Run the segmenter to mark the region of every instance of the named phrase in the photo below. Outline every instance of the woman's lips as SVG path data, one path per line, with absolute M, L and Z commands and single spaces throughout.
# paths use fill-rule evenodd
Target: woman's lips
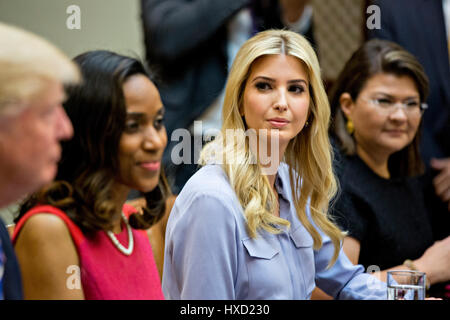
M 281 128 L 289 124 L 289 121 L 288 121 L 284 119 L 269 119 L 268 121 L 273 127 L 277 128 Z
M 143 162 L 139 164 L 140 167 L 146 170 L 152 171 L 156 171 L 160 169 L 160 161 L 155 161 L 157 162 Z
M 387 133 L 391 135 L 402 135 L 407 133 L 407 131 L 405 130 L 400 130 L 394 129 L 392 130 L 386 130 Z

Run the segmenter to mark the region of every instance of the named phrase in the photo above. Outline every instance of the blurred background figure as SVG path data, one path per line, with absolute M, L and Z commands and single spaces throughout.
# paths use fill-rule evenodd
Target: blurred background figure
M 450 235 L 450 89 L 450 55 L 449 51 L 450 27 L 450 0 L 431 1 L 421 0 L 377 0 L 370 2 L 379 6 L 381 14 L 381 28 L 372 30 L 368 34 L 370 38 L 380 38 L 392 41 L 399 44 L 416 57 L 423 66 L 430 82 L 430 93 L 427 102 L 429 107 L 423 117 L 423 133 L 421 139 L 420 150 L 427 170 L 426 177 L 428 202 L 432 205 L 431 210 L 433 217 L 433 228 L 436 240 L 442 239 Z
M 0 157 L 0 207 L 3 207 L 19 199 L 26 194 L 37 189 L 54 178 L 60 155 L 60 148 L 59 141 L 71 138 L 73 131 L 71 124 L 62 106 L 65 96 L 63 83 L 78 80 L 78 72 L 76 66 L 61 52 L 48 42 L 39 37 L 11 26 L 0 24 Z
M 166 1 L 162 0 L 141 0 L 141 7 L 147 60 L 158 76 L 156 80 L 161 93 L 161 97 L 166 109 L 166 116 L 165 120 L 169 141 L 164 158 L 167 175 L 175 193 L 179 192 L 185 183 L 196 170 L 198 155 L 193 152 L 201 150 L 203 136 L 214 129 L 219 130 L 221 126 L 221 113 L 224 87 L 229 68 L 240 46 L 256 32 L 271 28 L 287 28 L 302 34 L 315 46 L 312 25 L 312 7 L 307 0 L 235 0 L 231 1 L 213 0 L 209 1 L 187 0 Z M 171 154 L 173 149 L 180 141 L 185 141 L 186 146 L 183 155 L 191 164 L 173 164 Z M 189 130 L 190 134 L 189 140 L 171 141 L 172 132 L 179 128 Z M 202 128 L 194 132 L 194 120 L 201 121 Z M 199 148 L 194 151 L 194 144 L 200 140 Z
M 343 249 L 353 264 L 361 264 L 368 270 L 374 266 L 380 268 L 382 281 L 386 281 L 386 272 L 390 269 L 415 269 L 425 272 L 431 285 L 450 281 L 450 237 L 434 243 L 432 228 L 425 201 L 423 180 L 419 179 L 424 170 L 419 151 L 420 134 L 424 113 L 428 112 L 425 102 L 428 95 L 428 79 L 420 63 L 400 46 L 392 42 L 375 39 L 365 43 L 349 60 L 330 92 L 330 104 L 335 118 L 331 132 L 337 147 L 336 170 L 341 186 L 341 192 L 332 208 L 333 215 L 342 229 L 349 232 L 344 241 Z
M 157 89 L 152 82 L 146 69 L 138 60 L 106 51 L 92 51 L 78 56 L 74 60 L 80 67 L 83 77 L 83 84 L 67 88 L 68 97 L 64 107 L 73 124 L 75 132 L 73 139 L 62 144 L 62 155 L 55 182 L 28 197 L 21 208 L 21 212 L 13 237 L 15 248 L 22 269 L 25 299 L 163 299 L 160 280 L 146 230 L 161 219 L 165 212 L 165 202 L 169 189 L 161 170 L 161 161 L 167 138 L 163 123 L 164 109 Z M 145 205 L 140 212 L 125 203 L 131 188 L 144 193 Z
M 72 138 L 73 128 L 62 106 L 65 96 L 63 83 L 75 83 L 80 79 L 77 67 L 61 51 L 45 40 L 33 34 L 12 26 L 0 23 L 0 208 L 10 204 L 51 181 L 55 175 L 61 151 L 59 141 Z M 4 268 L 3 288 L 5 299 L 22 299 L 22 287 L 19 269 L 9 236 L 2 220 L 0 218 L 0 241 L 4 251 L 6 264 Z

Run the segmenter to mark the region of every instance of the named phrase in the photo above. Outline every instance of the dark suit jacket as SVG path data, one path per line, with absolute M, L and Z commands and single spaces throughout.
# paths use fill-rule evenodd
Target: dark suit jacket
M 147 60 L 149 65 L 156 75 L 155 81 L 160 92 L 162 100 L 165 106 L 165 123 L 169 138 L 172 131 L 178 128 L 187 128 L 212 102 L 220 93 L 224 86 L 227 73 L 226 43 L 227 39 L 226 22 L 231 17 L 239 10 L 249 3 L 249 0 L 235 0 L 231 1 L 215 0 L 196 1 L 190 0 L 141 0 L 142 14 Z
M 2 219 L 0 217 L 0 240 L 6 258 L 6 262 L 4 266 L 3 284 L 4 298 L 8 300 L 23 300 L 23 295 L 22 280 L 19 265 L 7 230 Z
M 408 51 L 415 55 L 423 66 L 430 80 L 430 94 L 428 100 L 429 109 L 425 111 L 423 121 L 424 127 L 421 146 L 423 158 L 428 166 L 430 157 L 450 157 L 450 72 L 449 57 L 446 32 L 442 5 L 442 1 L 432 0 L 376 0 L 372 2 L 380 7 L 381 17 L 381 29 L 369 31 L 369 38 L 377 37 L 398 43 Z

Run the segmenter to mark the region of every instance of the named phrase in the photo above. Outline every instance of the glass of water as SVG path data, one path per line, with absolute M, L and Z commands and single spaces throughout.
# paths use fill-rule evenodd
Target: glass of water
M 387 271 L 387 300 L 424 300 L 426 293 L 426 275 L 424 272 L 414 271 L 407 271 L 400 270 L 396 271 Z

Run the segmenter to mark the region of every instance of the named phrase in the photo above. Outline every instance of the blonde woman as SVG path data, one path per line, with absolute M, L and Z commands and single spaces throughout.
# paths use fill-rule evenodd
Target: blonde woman
M 202 151 L 201 162 L 204 166 L 189 180 L 175 202 L 167 225 L 163 283 L 163 290 L 167 299 L 308 299 L 316 285 L 333 297 L 343 299 L 384 299 L 386 290 L 385 285 L 364 272 L 362 266 L 353 266 L 340 249 L 343 233 L 327 218 L 328 204 L 336 192 L 336 183 L 332 170 L 332 155 L 328 137 L 329 107 L 321 80 L 318 60 L 311 46 L 302 36 L 290 31 L 271 30 L 260 33 L 246 42 L 238 53 L 229 75 L 223 108 L 223 124 L 221 134 Z

